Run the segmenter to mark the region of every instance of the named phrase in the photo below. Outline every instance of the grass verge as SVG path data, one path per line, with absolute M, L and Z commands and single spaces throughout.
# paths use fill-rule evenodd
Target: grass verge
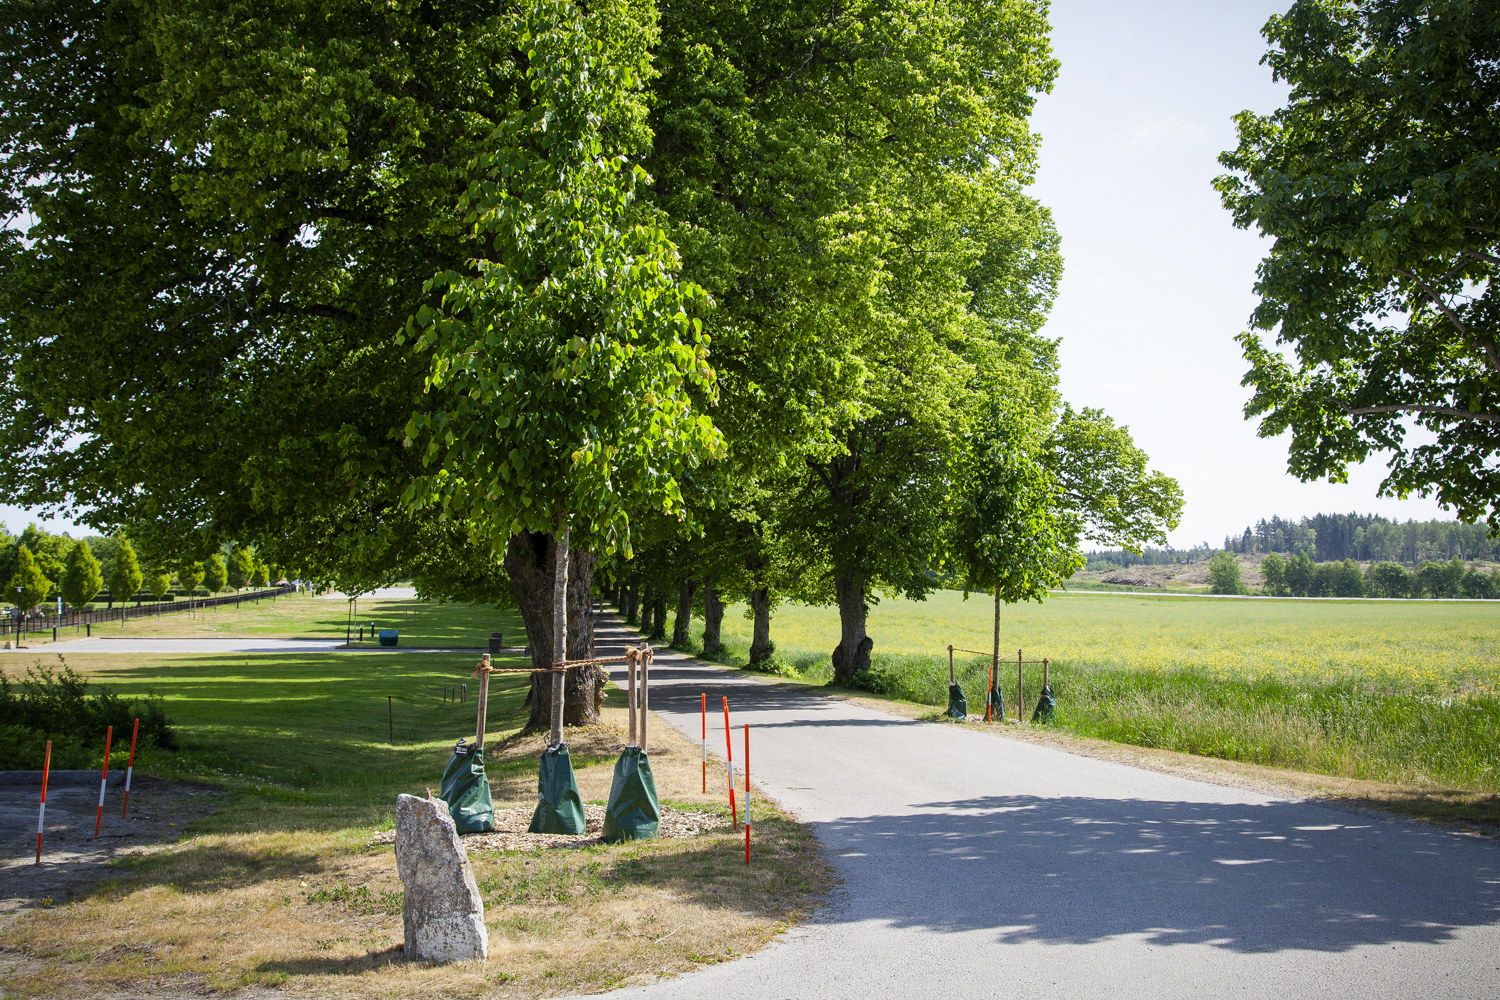
M 542 996 L 595 991 L 673 974 L 750 952 L 807 915 L 830 878 L 809 831 L 766 805 L 755 826 L 755 864 L 744 865 L 742 840 L 728 831 L 675 840 L 542 852 L 473 852 L 471 859 L 485 899 L 491 940 L 489 961 L 433 967 L 403 960 L 399 885 L 390 846 L 371 843 L 374 833 L 390 827 L 396 794 L 435 786 L 453 739 L 473 732 L 473 706 L 445 703 L 440 690 L 466 679 L 474 658 L 438 654 L 357 657 L 326 655 L 275 657 L 77 657 L 73 665 L 122 690 L 151 687 L 162 693 L 181 733 L 182 751 L 152 753 L 136 765 L 147 772 L 214 782 L 230 792 L 217 813 L 194 824 L 184 842 L 127 857 L 112 878 L 59 905 L 25 910 L 4 929 L 7 996 L 83 996 L 121 987 L 138 996 L 186 988 L 224 990 L 257 984 L 326 996 Z M 526 675 L 500 675 L 490 689 L 490 773 L 498 808 L 533 803 L 539 738 L 519 733 Z M 587 801 L 604 801 L 622 734 L 623 696 L 612 689 L 601 725 L 569 731 L 581 790 Z M 697 749 L 664 724 L 653 726 L 652 760 L 662 798 L 681 809 L 723 809 L 716 798 L 699 795 Z M 386 734 L 385 694 L 399 694 L 395 741 Z

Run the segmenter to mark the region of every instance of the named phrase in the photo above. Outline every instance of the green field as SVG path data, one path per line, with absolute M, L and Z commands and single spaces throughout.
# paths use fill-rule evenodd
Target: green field
M 1341 776 L 1490 792 L 1500 787 L 1500 606 L 1489 603 L 1254 600 L 1225 600 L 1069 593 L 1050 596 L 1046 603 L 1002 607 L 1001 657 L 1012 659 L 1001 688 L 1014 713 L 1016 650 L 1028 660 L 1051 659 L 1050 680 L 1059 702 L 1058 726 L 1080 735 Z M 886 600 L 871 610 L 868 630 L 874 642 L 869 690 L 921 704 L 946 705 L 949 644 L 983 651 L 992 645 L 992 603 L 942 591 L 921 602 Z M 837 609 L 789 605 L 777 609 L 771 626 L 778 658 L 811 684 L 830 680 L 829 654 L 838 640 Z M 989 658 L 959 654 L 956 666 L 972 712 L 982 712 Z M 751 630 L 742 605 L 727 612 L 723 629 L 731 661 L 743 662 Z M 1028 718 L 1042 683 L 1039 664 L 1024 668 Z

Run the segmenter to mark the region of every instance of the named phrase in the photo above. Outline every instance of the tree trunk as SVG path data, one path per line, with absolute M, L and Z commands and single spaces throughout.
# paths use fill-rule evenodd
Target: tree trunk
M 633 580 L 624 587 L 621 608 L 627 625 L 636 625 L 639 620 L 639 610 L 640 584 L 638 580 Z
M 750 600 L 753 616 L 752 640 L 749 652 L 750 664 L 757 664 L 768 660 L 775 648 L 770 638 L 770 600 L 767 588 L 758 586 L 750 592 Z
M 695 583 L 690 576 L 684 575 L 679 583 L 678 600 L 671 644 L 673 648 L 684 649 L 689 646 L 693 599 L 696 588 Z
M 840 685 L 847 685 L 859 674 L 869 670 L 873 642 L 866 633 L 867 608 L 863 581 L 852 580 L 835 575 L 835 589 L 840 615 L 841 641 L 832 654 L 835 679 Z
M 711 579 L 704 584 L 704 627 L 702 652 L 705 657 L 719 654 L 723 649 L 721 637 L 722 623 L 725 607 Z
M 527 633 L 534 668 L 549 668 L 553 661 L 553 598 L 556 573 L 556 547 L 551 534 L 522 532 L 509 540 L 504 563 Z M 594 554 L 576 550 L 569 551 L 567 581 L 567 659 L 587 659 L 593 657 L 593 610 L 591 597 Z M 564 724 L 574 726 L 596 723 L 603 705 L 607 675 L 597 666 L 570 669 L 566 675 Z M 559 674 L 531 674 L 531 685 L 525 703 L 531 709 L 526 728 L 530 731 L 550 729 L 553 681 Z
M 665 624 L 666 614 L 666 596 L 664 592 L 654 590 L 652 595 L 651 612 L 651 626 L 647 637 L 651 641 L 663 641 L 666 636 Z
M 642 584 L 639 602 L 640 606 L 638 630 L 644 635 L 648 635 L 651 631 L 652 617 L 654 605 L 654 588 L 647 582 Z

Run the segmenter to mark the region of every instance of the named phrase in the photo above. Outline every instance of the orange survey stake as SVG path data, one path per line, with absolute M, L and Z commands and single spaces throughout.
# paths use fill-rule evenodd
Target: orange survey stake
M 731 806 L 732 822 L 737 833 L 739 827 L 733 779 L 734 772 L 732 758 L 732 733 L 730 724 L 727 700 L 727 695 L 723 699 L 723 708 L 725 724 L 726 748 L 726 769 L 729 800 Z

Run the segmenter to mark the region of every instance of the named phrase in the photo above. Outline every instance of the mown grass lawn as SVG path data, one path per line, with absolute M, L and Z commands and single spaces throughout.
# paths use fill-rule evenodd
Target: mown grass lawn
M 193 822 L 181 844 L 127 857 L 122 875 L 60 905 L 28 911 L 3 931 L 6 947 L 23 959 L 0 985 L 14 996 L 85 996 L 104 990 L 231 989 L 255 983 L 332 996 L 542 996 L 592 991 L 727 959 L 759 947 L 806 914 L 828 878 L 810 831 L 767 806 L 756 827 L 756 866 L 744 866 L 741 840 L 728 830 L 681 839 L 543 852 L 474 851 L 470 857 L 486 899 L 491 960 L 435 968 L 403 960 L 399 886 L 390 845 L 372 844 L 372 835 L 392 824 L 396 795 L 435 789 L 454 740 L 475 733 L 475 654 L 399 653 L 272 656 L 75 656 L 68 664 L 124 694 L 159 693 L 178 729 L 180 750 L 143 749 L 136 763 L 143 774 L 216 784 L 229 792 L 218 812 Z M 538 738 L 521 733 L 527 675 L 496 675 L 490 690 L 487 767 L 499 808 L 534 805 Z M 584 799 L 603 803 L 623 734 L 623 694 L 611 689 L 603 723 L 569 732 Z M 652 747 L 662 799 L 684 809 L 723 810 L 716 796 L 700 796 L 697 749 L 665 725 L 657 725 Z M 442 689 L 470 685 L 469 705 L 446 703 Z M 388 735 L 387 697 L 392 699 L 395 737 Z
M 507 644 L 525 647 L 526 641 L 519 612 L 463 603 L 436 603 L 415 599 L 361 598 L 356 610 L 343 598 L 322 598 L 303 593 L 187 612 L 175 611 L 152 616 L 93 624 L 91 633 L 97 637 L 261 637 L 344 639 L 346 634 L 358 638 L 360 625 L 365 627 L 365 646 L 379 645 L 371 637 L 370 627 L 398 629 L 403 646 L 484 647 L 492 631 L 502 631 Z M 51 631 L 27 633 L 26 644 L 34 650 L 50 644 Z M 67 628 L 59 636 L 65 641 L 82 637 L 83 629 Z

